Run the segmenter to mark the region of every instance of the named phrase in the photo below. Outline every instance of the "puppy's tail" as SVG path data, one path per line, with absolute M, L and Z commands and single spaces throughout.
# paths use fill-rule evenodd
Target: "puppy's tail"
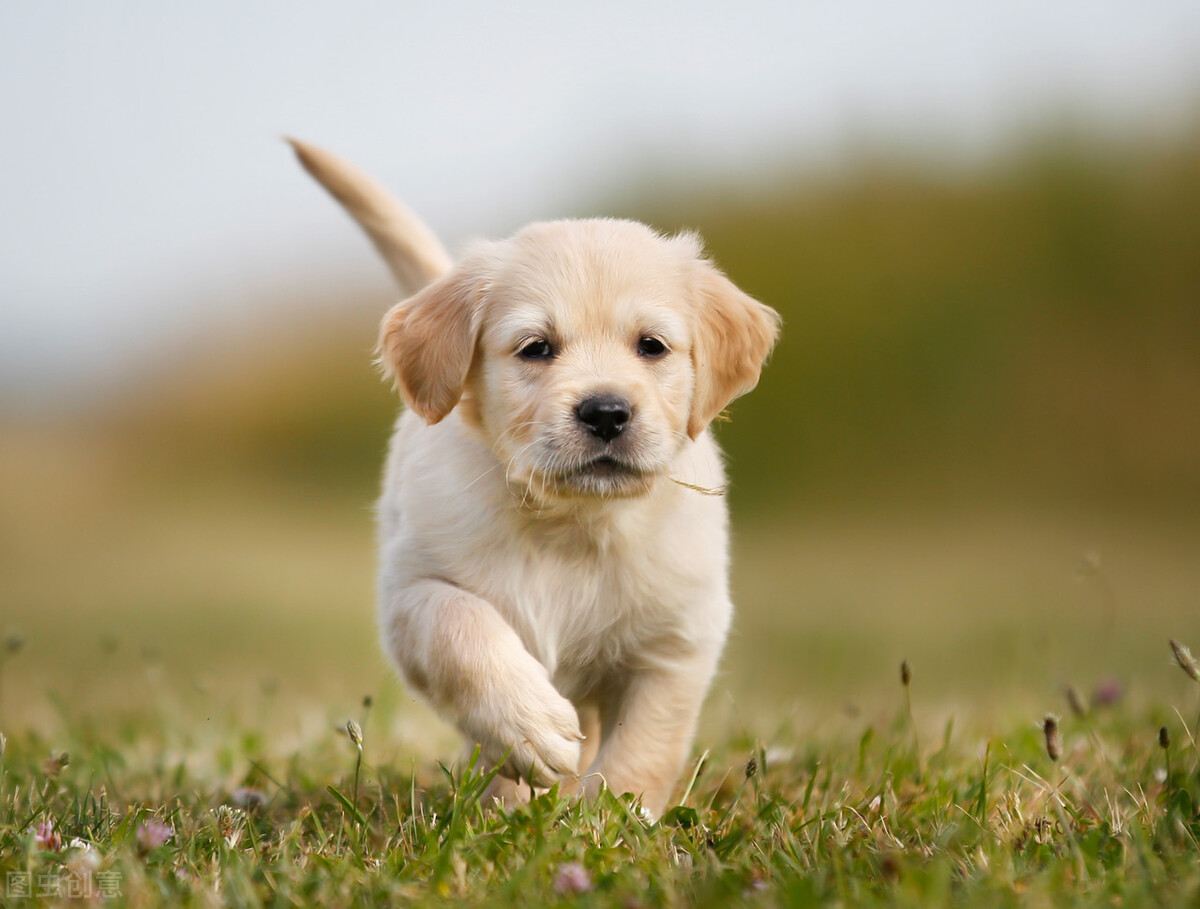
M 364 230 L 385 261 L 404 294 L 413 294 L 451 269 L 452 260 L 432 230 L 412 212 L 369 176 L 342 158 L 315 146 L 286 137 L 306 171 L 333 196 Z

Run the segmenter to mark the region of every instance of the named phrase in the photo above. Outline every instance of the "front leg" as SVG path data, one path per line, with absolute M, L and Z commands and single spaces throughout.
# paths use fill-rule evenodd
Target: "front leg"
M 421 692 L 473 742 L 481 744 L 481 757 L 492 765 L 503 763 L 502 772 L 513 778 L 522 778 L 542 787 L 577 776 L 582 736 L 575 708 L 553 688 L 546 668 L 527 651 L 517 634 L 491 604 L 447 582 L 425 579 L 404 583 L 385 584 L 381 605 L 381 624 L 385 644 L 411 684 Z
M 641 795 L 643 808 L 654 817 L 661 816 L 681 772 L 692 742 L 698 717 L 718 660 L 720 646 L 711 646 L 671 660 L 662 660 L 632 671 L 618 686 L 607 692 L 608 701 L 602 713 L 603 737 L 599 752 L 584 777 L 583 786 L 586 794 L 593 795 L 604 785 L 616 793 L 630 792 Z
M 529 802 L 534 793 L 529 785 L 497 774 L 483 794 L 482 800 L 486 807 L 495 803 L 507 809 Z M 580 726 L 585 739 L 582 745 L 579 766 L 584 767 L 590 766 L 598 751 L 601 738 L 601 730 L 599 712 L 595 704 L 587 702 L 576 705 Z M 565 795 L 577 795 L 581 789 L 580 778 L 565 780 L 560 790 Z

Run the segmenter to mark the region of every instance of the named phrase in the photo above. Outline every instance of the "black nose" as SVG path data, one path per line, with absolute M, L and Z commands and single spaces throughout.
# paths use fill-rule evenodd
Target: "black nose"
M 589 432 L 606 442 L 610 442 L 623 431 L 631 416 L 630 404 L 623 398 L 609 393 L 586 398 L 576 408 L 577 418 L 587 427 Z

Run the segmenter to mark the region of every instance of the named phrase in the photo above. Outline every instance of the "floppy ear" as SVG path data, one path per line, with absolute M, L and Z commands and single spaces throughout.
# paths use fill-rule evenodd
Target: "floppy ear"
M 383 318 L 378 345 L 379 363 L 410 408 L 431 425 L 440 422 L 458 403 L 472 361 L 479 325 L 485 282 L 479 275 L 460 267 L 392 308 Z
M 699 266 L 701 273 L 696 291 L 695 310 L 695 334 L 692 349 L 695 383 L 687 431 L 693 441 L 731 401 L 750 390 L 757 384 L 762 367 L 778 336 L 780 319 L 775 311 L 745 294 L 711 264 L 702 261 Z

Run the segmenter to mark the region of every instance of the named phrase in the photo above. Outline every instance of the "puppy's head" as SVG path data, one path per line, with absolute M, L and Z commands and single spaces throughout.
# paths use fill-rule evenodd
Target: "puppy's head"
M 688 234 L 667 238 L 636 222 L 607 220 L 536 223 L 506 241 L 477 245 L 451 272 L 387 313 L 381 329 L 380 360 L 410 407 L 429 423 L 437 423 L 458 405 L 465 421 L 482 433 L 505 468 L 508 481 L 541 497 L 600 497 L 641 495 L 666 472 L 688 439 L 696 439 L 731 400 L 754 387 L 778 332 L 778 315 L 740 291 L 704 257 L 697 237 Z

